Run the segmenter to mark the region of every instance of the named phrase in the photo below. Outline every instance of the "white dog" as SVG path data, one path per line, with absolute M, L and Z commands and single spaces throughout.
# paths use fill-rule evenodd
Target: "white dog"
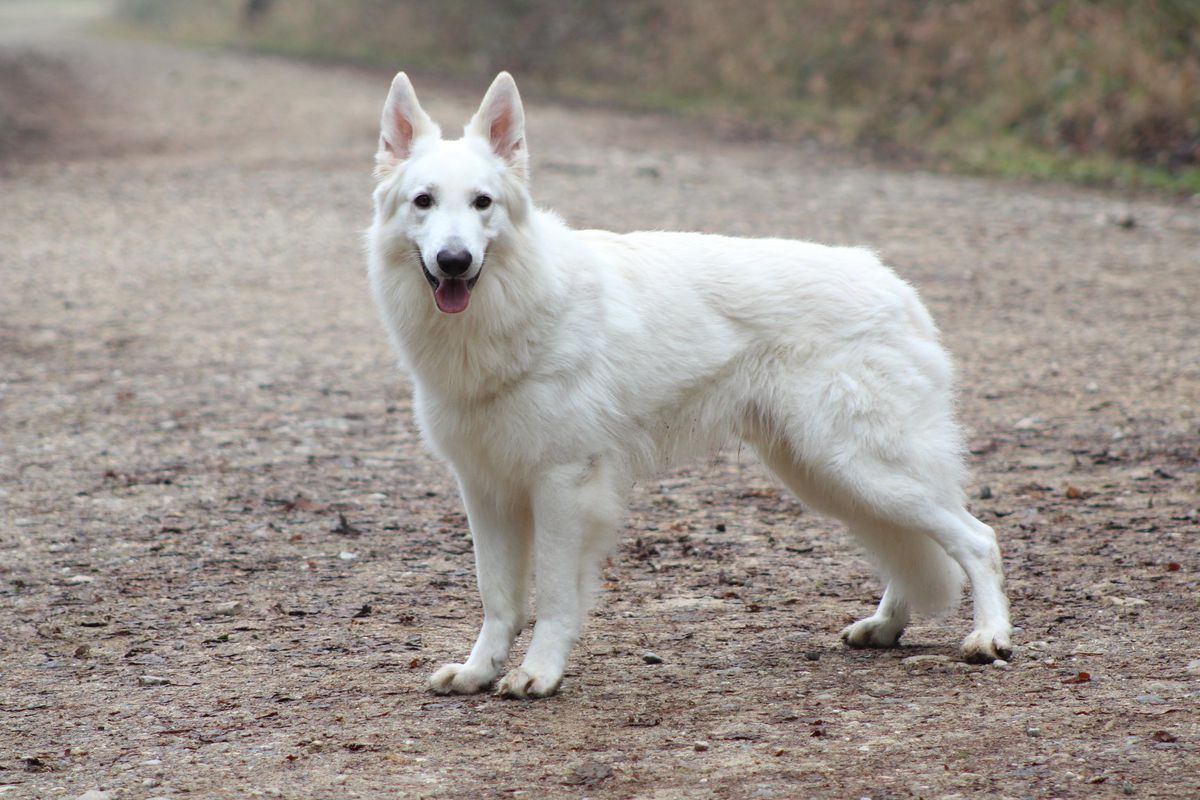
M 469 516 L 484 612 L 482 628 L 466 663 L 441 666 L 429 680 L 435 692 L 474 693 L 491 686 L 504 668 L 512 642 L 525 625 L 531 579 L 536 586 L 537 620 L 524 661 L 498 682 L 500 695 L 541 698 L 557 691 L 634 479 L 737 438 L 751 445 L 774 474 L 803 501 L 843 520 L 874 557 L 888 583 L 877 611 L 841 632 L 852 647 L 894 647 L 914 610 L 937 611 L 957 603 L 964 571 L 973 588 L 974 629 L 961 646 L 966 659 L 981 663 L 1010 656 L 1010 625 L 994 531 L 964 510 L 962 447 L 953 415 L 952 365 L 930 317 L 913 289 L 867 251 L 776 239 L 747 239 L 685 233 L 575 231 L 531 202 L 523 109 L 515 83 L 506 72 L 497 76 L 460 140 L 447 141 L 420 106 L 407 76 L 395 77 L 383 110 L 372 227 L 368 231 L 370 285 L 399 357 L 413 378 L 415 415 L 429 445 L 453 466 Z

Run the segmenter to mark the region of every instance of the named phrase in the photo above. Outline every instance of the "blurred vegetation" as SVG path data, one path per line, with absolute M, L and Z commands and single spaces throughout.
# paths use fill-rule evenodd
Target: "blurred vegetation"
M 119 17 L 136 28 L 192 42 L 232 44 L 291 54 L 364 60 L 413 71 L 487 80 L 500 68 L 514 72 L 521 84 L 552 95 L 628 106 L 731 115 L 761 127 L 800 131 L 898 156 L 911 156 L 976 171 L 1200 192 L 1200 0 L 844 0 L 836 4 L 809 0 L 436 0 L 121 0 Z

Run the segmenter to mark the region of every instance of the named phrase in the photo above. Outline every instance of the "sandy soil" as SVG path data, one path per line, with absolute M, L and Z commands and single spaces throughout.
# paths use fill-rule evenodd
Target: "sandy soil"
M 407 393 L 367 298 L 359 237 L 369 218 L 370 164 L 388 74 L 94 38 L 21 2 L 0 9 L 0 301 L 0 798 L 191 798 L 574 797 L 619 798 L 1200 797 L 1200 544 L 1197 540 L 1200 442 L 1200 208 L 1186 202 L 890 170 L 806 146 L 724 140 L 697 123 L 528 103 L 537 197 L 579 226 L 680 228 L 872 245 L 922 290 L 960 364 L 962 414 L 971 431 L 973 510 L 1000 531 L 1019 635 L 1010 665 L 971 667 L 955 660 L 966 616 L 915 624 L 897 651 L 861 652 L 841 648 L 836 631 L 871 609 L 879 586 L 841 530 L 780 494 L 746 452 L 733 449 L 642 487 L 560 696 L 534 703 L 429 695 L 422 684 L 437 664 L 464 656 L 480 618 L 465 520 L 447 471 L 424 452 L 413 430 Z M 448 131 L 465 119 L 478 97 L 418 80 L 418 90 Z

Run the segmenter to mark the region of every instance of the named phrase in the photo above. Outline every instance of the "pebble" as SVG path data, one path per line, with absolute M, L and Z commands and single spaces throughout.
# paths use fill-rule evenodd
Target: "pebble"
M 709 743 L 706 741 L 701 740 L 694 742 L 693 749 L 697 752 L 706 752 L 709 748 Z
M 645 651 L 642 656 L 644 663 L 649 664 L 659 664 L 663 663 L 662 657 L 651 651 Z
M 985 485 L 980 488 L 978 494 L 978 498 L 982 500 L 987 500 L 993 498 L 993 491 L 989 485 Z
M 243 607 L 241 602 L 237 600 L 219 603 L 213 608 L 214 615 L 228 616 L 232 616 L 241 612 Z
M 1134 699 L 1136 703 L 1143 704 L 1149 704 L 1153 705 L 1164 704 L 1166 701 L 1160 696 L 1152 694 L 1142 694 L 1136 696 Z
M 995 659 L 991 664 L 992 667 L 999 668 L 1003 669 L 1009 667 L 1009 661 L 1002 659 Z
M 78 796 L 75 800 L 112 800 L 113 796 L 111 792 L 106 792 L 95 789 L 91 789 Z
M 1109 221 L 1118 227 L 1126 229 L 1133 229 L 1137 224 L 1136 219 L 1132 212 L 1127 211 L 1123 211 L 1110 216 Z
M 1200 675 L 1200 659 L 1196 659 L 1189 662 L 1186 667 L 1186 671 L 1191 674 L 1196 675 Z
M 88 575 L 73 575 L 66 579 L 66 583 L 69 585 L 79 585 L 94 583 L 95 577 Z
M 160 676 L 148 675 L 141 675 L 138 680 L 140 685 L 145 686 L 162 686 L 169 685 L 170 683 L 169 679 Z
M 1109 595 L 1104 598 L 1109 604 L 1121 607 L 1131 607 L 1149 605 L 1148 601 L 1141 598 L 1129 597 L 1122 597 Z
M 347 551 L 343 551 L 338 554 L 338 558 L 344 561 L 354 560 L 358 558 L 357 554 Z

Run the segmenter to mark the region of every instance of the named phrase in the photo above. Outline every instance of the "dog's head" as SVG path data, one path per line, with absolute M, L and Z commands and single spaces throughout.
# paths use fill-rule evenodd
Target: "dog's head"
M 510 234 L 528 212 L 531 203 L 527 189 L 528 154 L 526 150 L 523 109 L 515 82 L 506 71 L 498 74 L 460 140 L 442 140 L 440 129 L 420 106 L 409 78 L 402 72 L 395 77 L 383 109 L 379 150 L 376 156 L 376 175 L 379 180 L 375 193 L 376 228 L 399 263 L 416 261 L 433 290 L 434 303 L 441 312 L 454 315 L 467 309 L 475 284 L 480 280 L 491 244 Z

